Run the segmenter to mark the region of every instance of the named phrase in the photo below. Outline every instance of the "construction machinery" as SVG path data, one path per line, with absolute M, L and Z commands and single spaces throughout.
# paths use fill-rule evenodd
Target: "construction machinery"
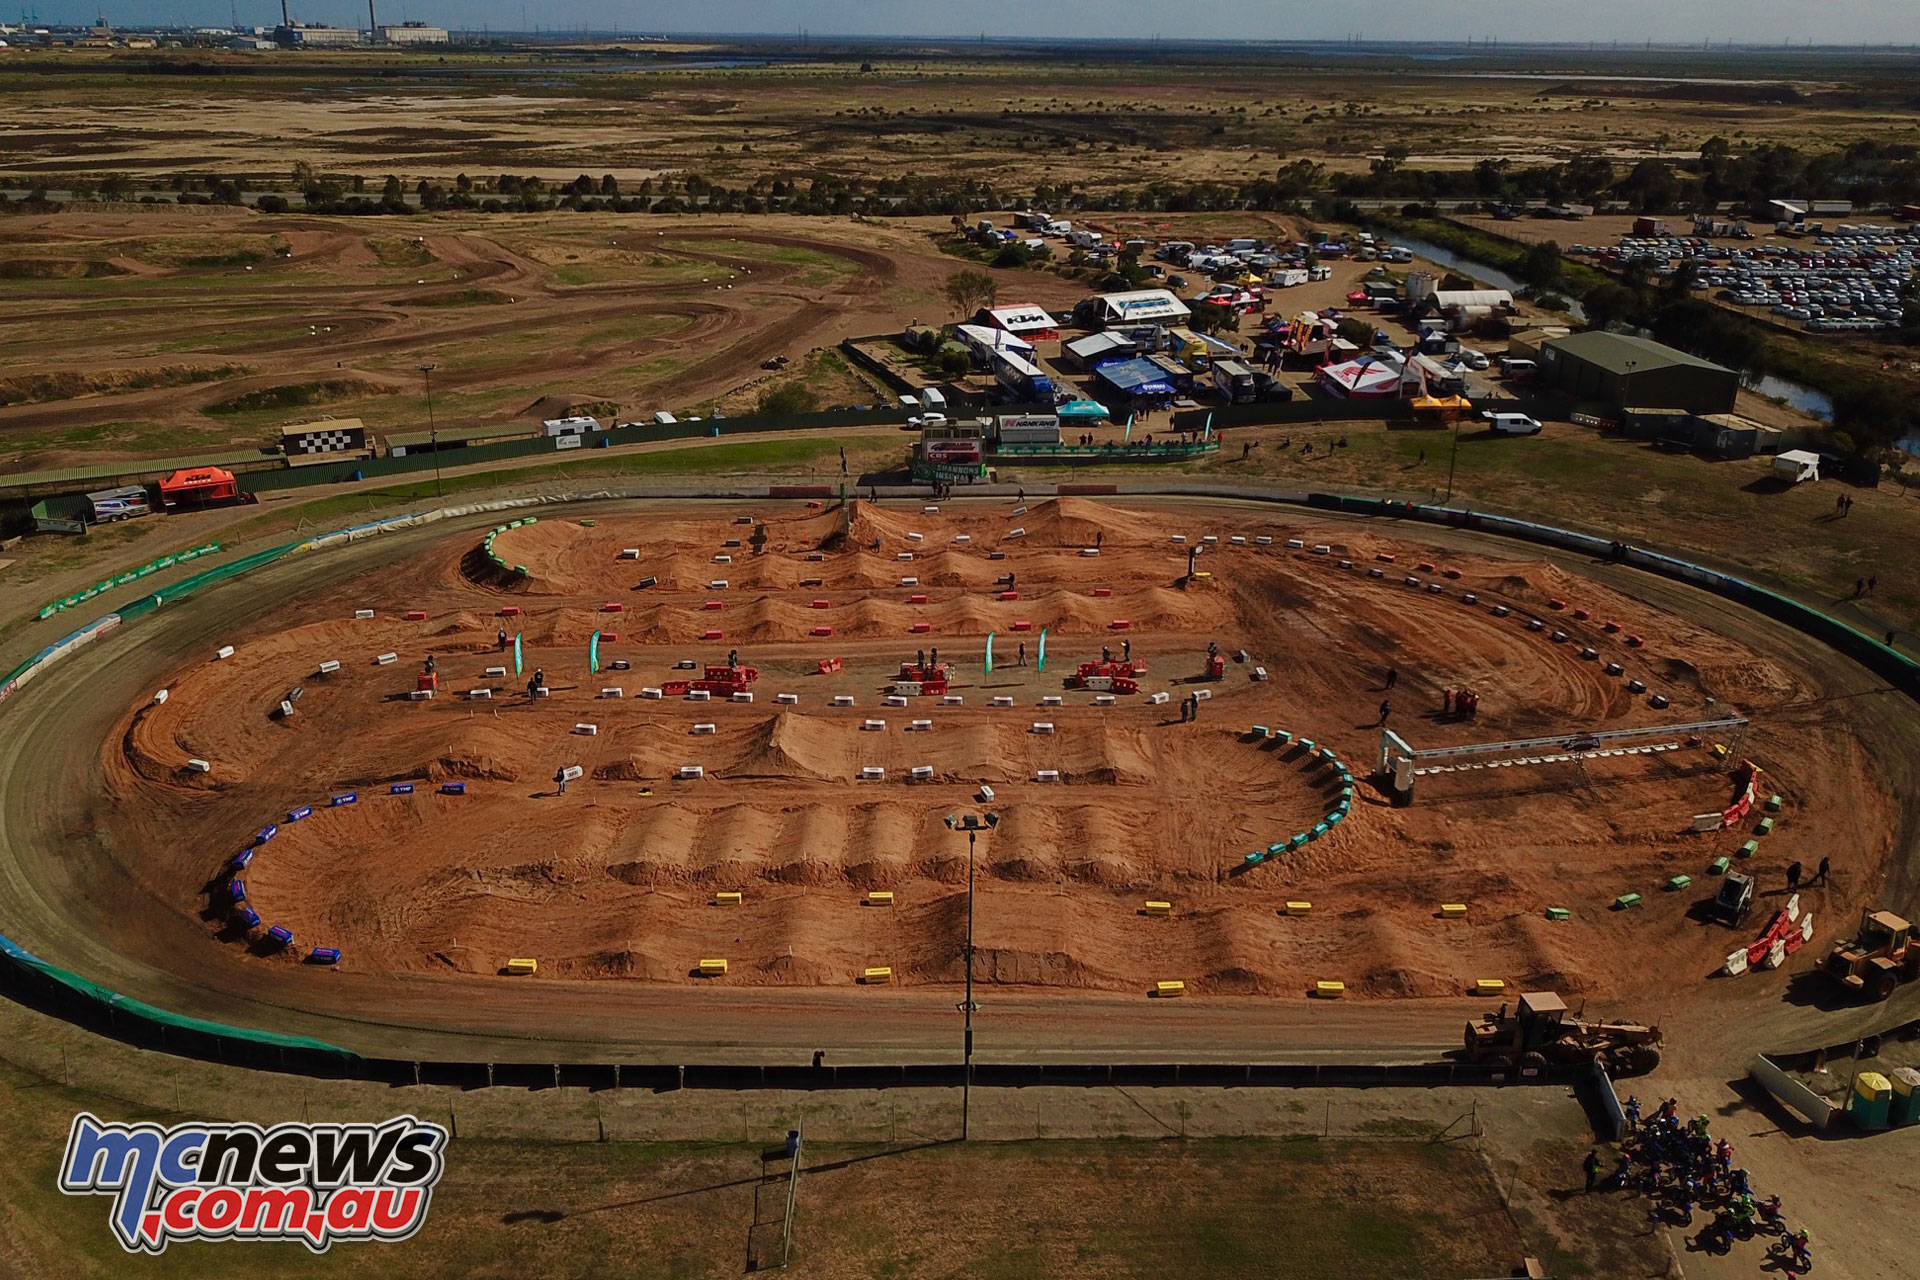
M 1535 1074 L 1550 1063 L 1569 1064 L 1596 1062 L 1615 1077 L 1648 1073 L 1659 1064 L 1661 1034 L 1657 1027 L 1622 1021 L 1589 1022 L 1569 1015 L 1568 1007 L 1559 995 L 1549 992 L 1523 992 L 1515 1012 L 1510 1014 L 1506 1005 L 1465 1026 L 1465 1056 L 1469 1062 L 1495 1061 L 1524 1075 Z
M 1738 929 L 1744 922 L 1753 907 L 1756 886 L 1753 877 L 1738 872 L 1728 871 L 1723 878 L 1714 897 L 1706 902 L 1703 909 L 1707 919 Z
M 1821 962 L 1820 970 L 1849 991 L 1864 992 L 1871 1000 L 1886 1000 L 1900 983 L 1920 977 L 1920 945 L 1912 939 L 1910 923 L 1889 911 L 1864 911 L 1857 937 L 1836 943 Z

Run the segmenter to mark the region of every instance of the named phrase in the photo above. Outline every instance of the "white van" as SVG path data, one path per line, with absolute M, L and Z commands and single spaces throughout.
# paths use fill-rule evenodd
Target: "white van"
M 948 406 L 943 393 L 937 388 L 930 387 L 922 389 L 919 393 L 919 402 L 925 409 L 944 413 Z
M 1493 432 L 1503 434 L 1528 435 L 1538 435 L 1544 426 L 1538 421 L 1523 413 L 1486 411 L 1482 415 L 1488 421 Z
M 898 407 L 911 412 L 921 409 L 921 402 L 916 396 L 909 394 L 898 396 Z
M 654 411 L 652 418 L 653 423 L 657 425 L 674 425 L 677 421 L 676 417 L 668 411 Z
M 1503 378 L 1518 380 L 1532 378 L 1537 372 L 1538 367 L 1536 362 L 1532 360 L 1512 357 L 1502 357 L 1500 361 L 1500 371 Z

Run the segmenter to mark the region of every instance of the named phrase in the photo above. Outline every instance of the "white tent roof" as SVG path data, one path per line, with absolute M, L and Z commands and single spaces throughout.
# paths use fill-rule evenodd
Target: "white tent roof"
M 1057 328 L 1057 321 L 1043 309 L 1030 304 L 1022 304 L 1013 306 L 988 309 L 985 314 L 990 317 L 996 326 L 1011 333 L 1035 332 Z
M 1137 322 L 1184 318 L 1191 314 L 1189 307 L 1169 290 L 1142 290 L 1138 291 L 1101 295 L 1098 299 L 1103 315 L 1108 322 Z
M 1029 353 L 1034 350 L 1033 344 L 1003 330 L 977 324 L 961 324 L 956 327 L 956 334 L 961 340 L 982 350 L 994 350 Z
M 1431 295 L 1436 305 L 1443 308 L 1460 307 L 1504 307 L 1513 305 L 1513 298 L 1510 291 L 1494 289 L 1475 290 L 1437 290 Z

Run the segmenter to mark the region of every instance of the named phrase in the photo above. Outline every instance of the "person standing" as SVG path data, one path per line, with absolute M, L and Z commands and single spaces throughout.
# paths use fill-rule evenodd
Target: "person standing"
M 1130 663 L 1130 653 L 1131 647 L 1130 638 L 1123 641 L 1123 662 Z
M 1601 1165 L 1601 1161 L 1596 1149 L 1590 1149 L 1582 1164 L 1582 1168 L 1585 1175 L 1585 1188 L 1587 1193 L 1594 1192 Z
M 1385 689 L 1389 691 L 1393 690 L 1397 684 L 1398 673 L 1397 668 L 1390 666 L 1387 670 L 1385 676 Z
M 1454 709 L 1455 694 L 1453 689 L 1449 687 L 1443 692 L 1443 716 L 1451 716 Z
M 563 767 L 557 771 L 554 780 L 557 784 L 558 794 L 563 795 L 567 794 L 568 782 L 565 768 Z
M 1379 720 L 1376 727 L 1384 727 L 1387 722 L 1391 712 L 1391 703 L 1389 699 L 1383 699 L 1379 708 Z
M 1817 866 L 1816 879 L 1823 887 L 1827 886 L 1830 869 L 1830 857 L 1823 855 Z
M 1789 864 L 1786 870 L 1786 877 L 1787 887 L 1790 892 L 1797 890 L 1803 870 L 1801 862 L 1795 860 Z
M 1018 646 L 1018 665 L 1022 667 L 1026 666 L 1026 645 L 1022 641 Z

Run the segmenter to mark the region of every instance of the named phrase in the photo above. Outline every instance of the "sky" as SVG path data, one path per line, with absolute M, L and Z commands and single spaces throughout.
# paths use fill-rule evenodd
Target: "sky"
M 918 4 L 889 0 L 657 0 L 640 4 L 587 0 L 388 0 L 378 5 L 381 21 L 419 20 L 456 29 L 526 30 L 534 27 L 668 33 L 795 33 L 803 28 L 816 35 L 1055 37 L 1094 36 L 1177 39 L 1340 40 L 1356 34 L 1374 40 L 1457 41 L 1495 37 L 1504 42 L 1694 43 L 1902 44 L 1920 41 L 1920 0 L 1829 0 L 1802 5 L 1756 3 L 1752 0 L 1592 0 L 1578 5 L 1549 0 L 1354 0 L 1339 4 L 1276 0 L 974 0 L 947 4 Z M 103 11 L 110 23 L 228 25 L 235 9 L 243 26 L 278 23 L 278 0 L 0 0 L 0 21 L 17 22 L 24 11 L 36 11 L 41 22 L 82 22 Z M 365 24 L 365 0 L 290 0 L 295 19 L 344 26 Z

